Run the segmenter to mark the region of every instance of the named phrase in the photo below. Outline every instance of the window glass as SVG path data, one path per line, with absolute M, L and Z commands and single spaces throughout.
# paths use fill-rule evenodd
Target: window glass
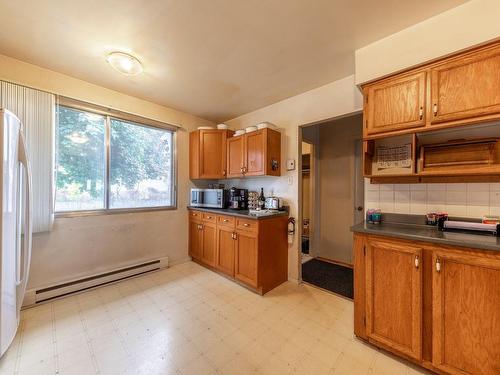
M 172 205 L 172 132 L 111 118 L 110 123 L 110 187 L 109 208 L 115 209 L 121 208 L 158 207 Z
M 58 120 L 56 128 L 56 190 L 55 211 L 63 211 L 92 210 L 105 208 L 105 135 L 106 117 L 65 107 L 59 105 L 58 112 Z

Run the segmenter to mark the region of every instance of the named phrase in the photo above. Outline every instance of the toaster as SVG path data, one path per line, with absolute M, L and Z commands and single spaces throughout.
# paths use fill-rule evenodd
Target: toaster
M 280 202 L 279 198 L 275 197 L 269 197 L 265 199 L 265 209 L 278 210 L 280 207 Z

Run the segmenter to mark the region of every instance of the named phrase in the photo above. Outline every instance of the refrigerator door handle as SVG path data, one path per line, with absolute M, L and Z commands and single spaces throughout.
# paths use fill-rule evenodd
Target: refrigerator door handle
M 19 162 L 24 166 L 26 186 L 26 202 L 24 206 L 25 212 L 24 244 L 22 257 L 23 261 L 20 278 L 18 285 L 23 289 L 23 296 L 25 290 L 31 257 L 32 237 L 32 217 L 31 213 L 32 209 L 32 189 L 31 170 L 29 161 L 27 156 L 26 141 L 25 143 L 24 133 L 20 130 L 19 139 L 19 152 L 18 154 Z

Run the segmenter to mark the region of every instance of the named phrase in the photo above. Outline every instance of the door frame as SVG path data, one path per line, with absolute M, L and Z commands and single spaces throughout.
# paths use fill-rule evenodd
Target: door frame
M 302 277 L 301 248 L 301 242 L 303 231 L 302 225 L 303 217 L 302 207 L 303 203 L 302 196 L 303 192 L 302 173 L 302 152 L 303 130 L 308 127 L 319 125 L 321 124 L 338 120 L 356 115 L 362 114 L 364 110 L 360 109 L 352 112 L 329 118 L 309 123 L 302 124 L 297 127 L 297 137 L 298 141 L 296 147 L 297 155 L 301 156 L 297 158 L 298 180 L 298 196 L 297 219 L 295 228 L 300 242 L 297 247 L 296 255 L 298 271 L 298 283 L 303 283 Z M 314 214 L 316 214 L 316 210 L 321 206 L 315 202 L 310 202 L 314 207 Z M 315 163 L 316 172 L 316 177 L 319 177 L 319 162 Z M 316 146 L 316 152 L 320 152 Z M 315 201 L 319 198 L 315 195 Z M 315 232 L 317 234 L 316 229 Z

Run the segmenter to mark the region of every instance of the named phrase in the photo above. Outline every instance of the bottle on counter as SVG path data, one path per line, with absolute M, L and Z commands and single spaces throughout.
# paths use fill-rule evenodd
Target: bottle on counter
M 260 210 L 263 210 L 265 207 L 265 200 L 263 188 L 261 188 L 261 191 L 259 197 L 258 206 Z

